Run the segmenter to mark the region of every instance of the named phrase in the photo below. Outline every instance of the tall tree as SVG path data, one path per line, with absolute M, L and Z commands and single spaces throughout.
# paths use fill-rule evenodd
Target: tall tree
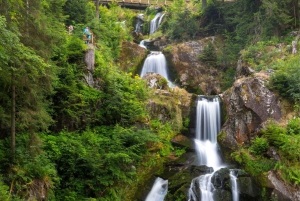
M 100 14 L 99 13 L 99 8 L 100 0 L 96 0 L 96 19 L 99 19 Z
M 52 121 L 51 117 L 47 111 L 47 104 L 46 97 L 51 91 L 52 70 L 49 65 L 45 63 L 43 59 L 37 55 L 35 53 L 32 49 L 27 47 L 22 44 L 18 36 L 19 34 L 6 29 L 6 21 L 4 17 L 0 17 L 0 25 L 2 28 L 0 31 L 0 64 L 1 68 L 0 79 L 0 95 L 0 109 L 4 114 L 0 115 L 0 120 L 1 130 L 8 131 L 9 126 L 11 128 L 12 146 L 12 152 L 14 152 L 14 148 L 15 132 L 20 131 L 36 131 L 42 129 L 46 129 Z

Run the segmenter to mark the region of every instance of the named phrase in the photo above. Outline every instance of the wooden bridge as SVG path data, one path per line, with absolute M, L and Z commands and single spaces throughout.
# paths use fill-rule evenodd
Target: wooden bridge
M 115 0 L 114 2 L 116 2 L 122 7 L 124 7 L 134 9 L 145 9 L 149 6 L 151 5 L 155 5 L 159 7 L 163 6 L 164 5 L 168 5 L 172 3 L 172 0 Z M 100 0 L 100 4 L 105 5 L 107 5 L 113 2 L 113 1 L 111 0 Z

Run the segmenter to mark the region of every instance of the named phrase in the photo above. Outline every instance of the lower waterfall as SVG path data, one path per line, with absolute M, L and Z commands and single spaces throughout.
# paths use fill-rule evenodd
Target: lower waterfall
M 200 96 L 197 103 L 196 131 L 195 147 L 197 155 L 198 161 L 198 165 L 205 165 L 209 167 L 212 167 L 214 172 L 197 177 L 192 180 L 188 194 L 189 198 L 189 201 L 214 201 L 214 193 L 215 188 L 212 182 L 212 178 L 215 172 L 226 165 L 222 165 L 222 160 L 220 155 L 218 146 L 217 141 L 217 134 L 219 133 L 221 126 L 221 117 L 219 99 L 218 97 L 210 98 L 206 98 Z M 237 187 L 236 176 L 232 170 L 230 173 L 232 193 L 233 201 L 238 201 L 238 192 Z
M 147 196 L 146 200 L 144 201 L 163 201 L 166 194 L 167 194 L 168 186 L 168 180 L 164 180 L 158 177 L 155 181 L 153 185 L 151 190 Z

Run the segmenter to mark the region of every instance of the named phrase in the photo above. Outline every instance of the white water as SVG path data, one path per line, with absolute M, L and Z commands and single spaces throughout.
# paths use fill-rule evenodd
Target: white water
M 151 190 L 147 196 L 146 200 L 144 201 L 163 201 L 166 194 L 167 194 L 168 186 L 168 180 L 164 180 L 158 177 L 155 181 L 153 185 Z
M 233 170 L 230 170 L 230 180 L 232 191 L 232 195 L 233 201 L 239 201 L 239 191 L 237 183 L 237 171 Z
M 144 63 L 140 77 L 143 77 L 146 73 L 151 72 L 153 72 L 159 74 L 168 80 L 167 68 L 167 64 L 165 56 L 160 52 L 152 51 L 147 57 Z
M 213 167 L 214 171 L 218 170 L 221 166 L 222 162 L 220 155 L 218 153 L 217 135 L 220 130 L 220 106 L 218 98 L 209 98 L 199 97 L 197 104 L 196 130 L 196 134 L 195 145 L 196 151 L 198 158 L 198 165 L 205 165 L 209 167 Z M 193 179 L 189 191 L 189 201 L 194 201 L 198 200 L 195 191 L 195 182 L 198 183 L 199 188 L 201 192 L 201 201 L 213 201 L 213 194 L 214 188 L 211 182 L 211 178 L 213 173 L 210 174 L 202 175 Z
M 144 40 L 140 41 L 139 47 L 140 46 L 144 48 L 147 49 L 147 47 L 145 45 L 145 40 Z
M 162 14 L 161 12 L 158 12 L 152 20 L 151 19 L 150 26 L 150 34 L 153 34 L 157 29 L 159 25 L 159 20 Z

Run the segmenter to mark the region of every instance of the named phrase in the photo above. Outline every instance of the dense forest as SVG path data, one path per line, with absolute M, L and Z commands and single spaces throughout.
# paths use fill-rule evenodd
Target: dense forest
M 111 3 L 108 7 L 96 5 L 94 0 L 0 0 L 0 195 L 0 201 L 35 200 L 62 200 L 66 201 L 79 200 L 136 200 L 136 194 L 150 177 L 157 172 L 162 171 L 163 165 L 171 155 L 180 155 L 185 151 L 172 145 L 170 139 L 187 129 L 189 119 L 178 119 L 175 107 L 172 121 L 162 121 L 150 114 L 147 104 L 149 99 L 159 99 L 134 70 L 122 71 L 118 64 L 123 41 L 133 41 L 133 31 L 138 11 L 122 8 L 116 3 Z M 223 74 L 223 91 L 231 87 L 238 59 L 242 57 L 254 70 L 272 69 L 276 72 L 271 77 L 268 87 L 294 108 L 294 117 L 283 126 L 271 121 L 261 133 L 250 145 L 242 146 L 232 154 L 232 158 L 254 176 L 272 169 L 278 170 L 287 183 L 296 186 L 300 183 L 299 157 L 300 151 L 300 120 L 299 116 L 300 80 L 299 54 L 289 54 L 275 59 L 276 53 L 268 54 L 268 46 L 282 43 L 291 44 L 295 38 L 291 33 L 298 30 L 300 17 L 299 13 L 298 0 L 237 0 L 231 1 L 207 0 L 186 2 L 182 0 L 174 0 L 170 5 L 161 7 L 167 13 L 159 29 L 151 38 L 165 37 L 173 43 L 218 35 L 222 36 L 223 46 L 217 51 L 210 45 L 205 49 L 199 60 L 219 69 Z M 89 87 L 84 78 L 86 67 L 84 60 L 85 53 L 92 47 L 95 52 L 95 69 L 93 75 L 97 81 L 97 87 Z M 157 11 L 154 6 L 142 11 L 148 18 L 143 28 L 144 36 L 149 32 L 149 23 Z M 270 146 L 275 146 L 282 160 L 275 162 L 262 155 Z M 93 46 L 86 45 L 83 40 L 83 30 L 86 26 L 90 27 L 94 36 Z M 75 27 L 71 34 L 67 31 L 69 24 Z M 292 47 L 288 46 L 286 51 L 291 53 Z M 257 59 L 257 53 L 265 54 Z

